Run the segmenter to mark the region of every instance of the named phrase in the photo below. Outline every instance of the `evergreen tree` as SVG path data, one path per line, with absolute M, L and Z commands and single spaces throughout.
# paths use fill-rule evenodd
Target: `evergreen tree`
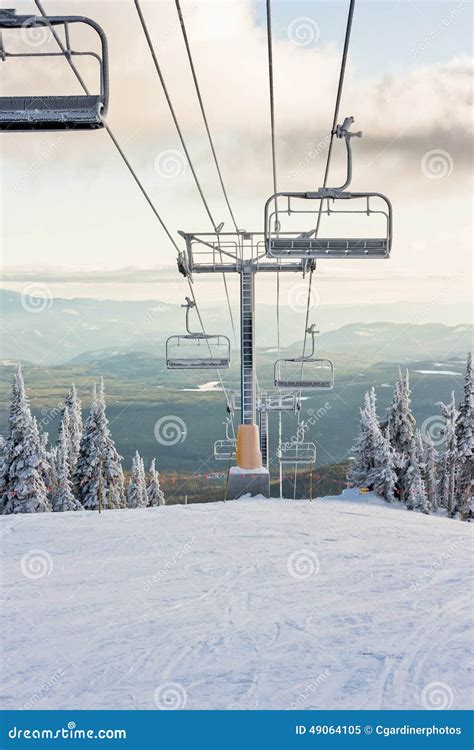
M 408 370 L 403 377 L 400 371 L 395 385 L 392 403 L 388 411 L 388 423 L 392 447 L 395 455 L 399 494 L 402 501 L 406 501 L 409 487 L 409 481 L 407 477 L 407 472 L 410 465 L 415 421 L 411 411 L 411 395 Z
M 375 431 L 378 425 L 378 420 L 376 412 L 376 404 L 375 389 L 371 388 L 365 395 L 364 400 L 364 406 L 360 411 L 360 425 L 358 437 L 352 451 L 355 457 L 355 461 L 349 470 L 347 476 L 348 481 L 352 482 L 356 486 L 362 486 L 367 483 L 370 473 L 375 467 Z
M 58 480 L 52 498 L 52 509 L 56 512 L 81 510 L 81 506 L 79 502 L 75 497 L 73 493 L 70 472 L 70 461 L 69 457 L 70 445 L 70 436 L 69 413 L 65 408 L 60 425 L 57 449 L 55 453 L 57 474 Z
M 74 383 L 72 386 L 65 400 L 65 406 L 64 411 L 68 411 L 69 421 L 69 432 L 68 436 L 69 448 L 69 460 L 71 473 L 75 472 L 75 467 L 79 456 L 83 427 L 81 403 L 77 395 L 76 389 Z
M 8 498 L 7 494 L 8 490 L 10 468 L 17 448 L 22 445 L 26 438 L 32 418 L 27 396 L 25 390 L 22 372 L 20 363 L 18 365 L 13 380 L 10 399 L 9 424 L 9 434 L 3 449 L 2 468 L 0 476 L 0 505 L 3 510 Z
M 4 476 L 3 475 L 5 463 L 5 457 L 6 441 L 2 434 L 1 436 L 0 434 L 0 477 Z
M 97 402 L 97 420 L 98 430 L 100 437 L 100 447 L 102 459 L 103 487 L 105 502 L 107 508 L 123 508 L 127 505 L 125 492 L 123 471 L 121 462 L 122 458 L 117 451 L 108 426 L 109 422 L 106 416 L 106 408 L 104 384 L 103 378 L 101 378 L 99 388 Z
M 99 488 L 99 476 L 101 460 L 98 448 L 96 417 L 97 405 L 97 393 L 96 384 L 93 384 L 92 395 L 90 411 L 86 421 L 82 435 L 79 454 L 73 477 L 73 483 L 76 495 L 84 508 L 96 510 L 99 506 L 99 500 L 98 496 Z
M 132 461 L 132 468 L 130 481 L 127 490 L 127 508 L 141 508 L 146 507 L 148 502 L 144 464 L 144 463 L 137 450 Z
M 120 508 L 126 506 L 123 472 L 119 456 L 109 430 L 106 409 L 103 380 L 101 379 L 98 393 L 94 384 L 91 409 L 83 431 L 80 450 L 74 477 L 74 483 L 77 489 L 77 495 L 84 508 L 95 510 L 99 508 L 99 486 L 102 494 L 103 508 Z
M 55 466 L 53 458 L 53 452 L 48 447 L 48 433 L 44 432 L 39 434 L 40 444 L 40 469 L 49 499 L 51 498 L 58 481 L 58 480 L 55 470 Z M 33 417 L 35 423 L 37 418 Z M 38 433 L 39 429 L 37 425 Z
M 383 497 L 388 502 L 393 502 L 396 498 L 396 494 L 397 477 L 393 449 L 390 443 L 390 435 L 388 425 L 384 436 L 378 422 L 373 427 L 375 466 L 369 473 L 368 478 L 368 484 L 374 487 L 374 490 Z
M 468 353 L 463 398 L 456 423 L 457 457 L 456 480 L 456 509 L 462 520 L 471 516 L 470 509 L 472 495 L 472 484 L 474 477 L 474 377 L 472 353 Z
M 420 465 L 418 459 L 417 440 L 413 437 L 409 463 L 406 471 L 407 487 L 407 500 L 406 505 L 409 510 L 418 510 L 428 515 L 431 511 L 431 507 L 427 497 L 425 483 L 423 479 Z
M 438 401 L 445 423 L 444 430 L 445 446 L 445 450 L 442 457 L 441 488 L 442 506 L 445 507 L 449 516 L 454 516 L 455 512 L 456 472 L 457 460 L 458 456 L 457 443 L 456 424 L 458 417 L 458 412 L 456 408 L 454 393 L 453 391 L 451 401 L 448 405 Z
M 149 482 L 147 488 L 148 505 L 152 507 L 165 505 L 165 499 L 163 491 L 161 488 L 159 478 L 159 473 L 155 467 L 155 459 L 153 459 L 150 466 L 149 477 Z
M 439 460 L 438 453 L 430 436 L 428 434 L 425 440 L 424 464 L 425 468 L 425 484 L 427 497 L 433 511 L 437 510 L 439 503 L 438 480 L 438 462 Z
M 40 438 L 36 421 L 30 417 L 23 432 L 23 440 L 15 444 L 12 450 L 8 476 L 8 485 L 5 493 L 4 514 L 45 512 L 51 510 L 51 506 L 47 496 L 41 465 L 41 455 Z

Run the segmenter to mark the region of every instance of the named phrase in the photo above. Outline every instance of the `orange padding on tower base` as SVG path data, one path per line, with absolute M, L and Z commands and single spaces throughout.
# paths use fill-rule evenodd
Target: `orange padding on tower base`
M 259 430 L 257 425 L 252 424 L 250 425 L 239 425 L 237 435 L 237 465 L 243 469 L 258 469 L 262 468 L 262 458 L 259 441 Z

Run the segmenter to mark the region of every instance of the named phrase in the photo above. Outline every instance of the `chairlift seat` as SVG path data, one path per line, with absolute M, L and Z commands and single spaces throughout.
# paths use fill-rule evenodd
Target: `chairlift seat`
M 297 257 L 320 258 L 344 258 L 348 257 L 357 258 L 386 258 L 389 254 L 389 244 L 387 238 L 372 238 L 368 239 L 356 238 L 345 239 L 331 238 L 304 238 L 274 237 L 270 236 L 267 241 L 267 251 L 270 256 L 277 258 Z
M 271 196 L 265 204 L 264 219 L 266 255 L 273 258 L 325 259 L 332 258 L 389 258 L 392 240 L 392 207 L 388 198 L 380 192 L 356 192 L 348 191 L 352 178 L 352 155 L 351 140 L 362 136 L 361 132 L 354 132 L 349 129 L 354 121 L 354 117 L 346 117 L 341 125 L 337 125 L 332 134 L 345 141 L 347 154 L 347 168 L 345 183 L 338 187 L 323 187 L 316 191 L 298 192 L 278 192 Z M 337 228 L 337 232 L 341 232 L 341 215 L 350 216 L 349 238 L 319 237 L 320 231 L 325 233 L 325 227 L 320 227 L 321 220 Z M 358 237 L 353 237 L 353 223 L 364 216 L 368 217 L 374 237 L 369 236 L 365 224 Z M 281 219 L 293 216 L 293 225 L 297 220 L 307 225 L 304 231 L 294 231 L 288 226 L 282 230 Z
M 77 95 L 75 96 L 28 96 L 0 97 L 0 130 L 7 130 L 63 130 L 68 126 L 77 130 L 103 128 L 102 115 L 103 105 L 100 95 Z
M 214 460 L 224 460 L 228 461 L 235 457 L 236 453 L 236 439 L 230 439 L 215 440 L 214 447 Z
M 274 381 L 275 387 L 284 390 L 332 390 L 334 386 L 334 366 L 331 360 L 325 359 L 319 359 L 308 357 L 296 357 L 292 359 L 280 359 L 275 363 L 274 372 Z M 313 369 L 324 370 L 326 377 L 308 377 L 303 370 Z M 299 376 L 290 377 L 287 371 L 289 369 L 299 374 Z
M 314 443 L 310 442 L 295 442 L 293 443 L 284 443 L 279 445 L 277 449 L 277 457 L 281 464 L 314 464 L 316 460 L 316 447 Z
M 227 336 L 218 334 L 209 334 L 190 331 L 189 313 L 196 305 L 190 298 L 186 298 L 186 304 L 182 305 L 186 310 L 186 334 L 170 336 L 166 342 L 166 357 L 167 369 L 177 370 L 214 369 L 227 369 L 230 365 L 230 340 Z
M 16 15 L 15 10 L 4 9 L 0 11 L 0 28 L 9 31 L 17 30 L 22 34 L 27 29 L 49 29 L 59 48 L 59 52 L 45 50 L 12 52 L 5 50 L 0 32 L 0 64 L 22 58 L 40 60 L 47 58 L 64 58 L 72 64 L 77 57 L 87 57 L 95 60 L 99 67 L 99 94 L 86 93 L 79 95 L 44 95 L 4 96 L 0 97 L 0 131 L 67 130 L 71 129 L 86 130 L 103 128 L 108 104 L 109 89 L 108 66 L 108 48 L 106 35 L 100 25 L 86 16 L 40 16 Z M 70 26 L 75 24 L 85 25 L 93 29 L 99 38 L 101 47 L 100 53 L 89 50 L 77 51 L 71 48 Z M 54 27 L 58 27 L 64 31 L 64 39 L 58 35 Z
M 229 359 L 224 357 L 219 358 L 215 357 L 187 358 L 176 358 L 172 357 L 167 360 L 167 369 L 225 369 L 229 367 Z

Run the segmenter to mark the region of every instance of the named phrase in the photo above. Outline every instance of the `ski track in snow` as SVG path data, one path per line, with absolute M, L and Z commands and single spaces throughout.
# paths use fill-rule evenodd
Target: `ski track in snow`
M 173 681 L 184 688 L 188 709 L 376 709 L 421 708 L 421 693 L 428 683 L 443 682 L 452 693 L 454 709 L 470 708 L 471 586 L 471 524 L 418 514 L 370 498 L 356 501 L 349 491 L 343 498 L 308 501 L 251 500 L 136 510 L 50 514 L 1 517 L 4 682 L 1 697 L 3 708 L 72 709 L 155 709 L 154 693 L 161 684 Z M 288 556 L 300 550 L 316 554 L 320 569 L 306 578 L 296 579 L 288 570 Z M 22 572 L 22 558 L 33 549 L 51 557 L 52 569 L 40 578 L 30 578 Z M 413 585 L 423 574 L 425 578 L 414 591 Z

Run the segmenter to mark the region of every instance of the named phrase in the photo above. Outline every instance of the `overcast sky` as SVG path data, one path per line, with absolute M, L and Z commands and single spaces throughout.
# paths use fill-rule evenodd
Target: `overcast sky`
M 355 142 L 353 190 L 385 191 L 394 204 L 394 243 L 390 261 L 320 263 L 316 283 L 324 304 L 407 301 L 464 303 L 470 298 L 472 267 L 471 150 L 472 128 L 472 2 L 452 2 L 357 0 L 341 116 L 352 115 L 364 138 Z M 174 271 L 175 252 L 129 175 L 105 131 L 85 133 L 2 134 L 2 250 L 5 269 L 4 286 L 20 290 L 27 284 L 47 284 L 55 295 L 158 299 L 169 294 L 170 280 L 175 280 L 173 295 L 181 295 L 181 285 Z M 272 193 L 264 2 L 187 2 L 181 2 L 203 95 L 232 206 L 240 227 L 261 231 L 265 199 Z M 100 22 L 109 37 L 111 70 L 109 122 L 173 234 L 179 230 L 210 230 L 209 222 L 188 169 L 131 0 L 116 2 L 43 2 L 48 13 L 86 13 Z M 312 190 L 321 185 L 326 153 L 324 139 L 330 128 L 348 2 L 282 2 L 273 3 L 278 182 L 285 189 Z M 186 139 L 215 218 L 231 228 L 199 113 L 173 0 L 141 2 Z M 1 94 L 76 92 L 78 85 L 66 63 L 58 58 L 54 71 L 48 63 L 10 59 L 1 65 Z M 197 299 L 223 299 L 222 281 L 199 278 L 196 284 Z M 336 142 L 330 183 L 340 184 L 344 169 L 342 144 Z M 274 298 L 274 279 L 259 284 L 260 301 L 269 302 Z M 15 2 L 18 12 L 34 12 L 34 2 Z M 87 33 L 74 36 L 76 48 L 93 41 Z M 10 31 L 4 34 L 6 49 L 18 46 Z M 82 68 L 93 89 L 95 69 Z M 230 280 L 231 294 L 236 299 L 237 279 Z M 26 39 L 32 49 L 38 50 L 38 39 Z

